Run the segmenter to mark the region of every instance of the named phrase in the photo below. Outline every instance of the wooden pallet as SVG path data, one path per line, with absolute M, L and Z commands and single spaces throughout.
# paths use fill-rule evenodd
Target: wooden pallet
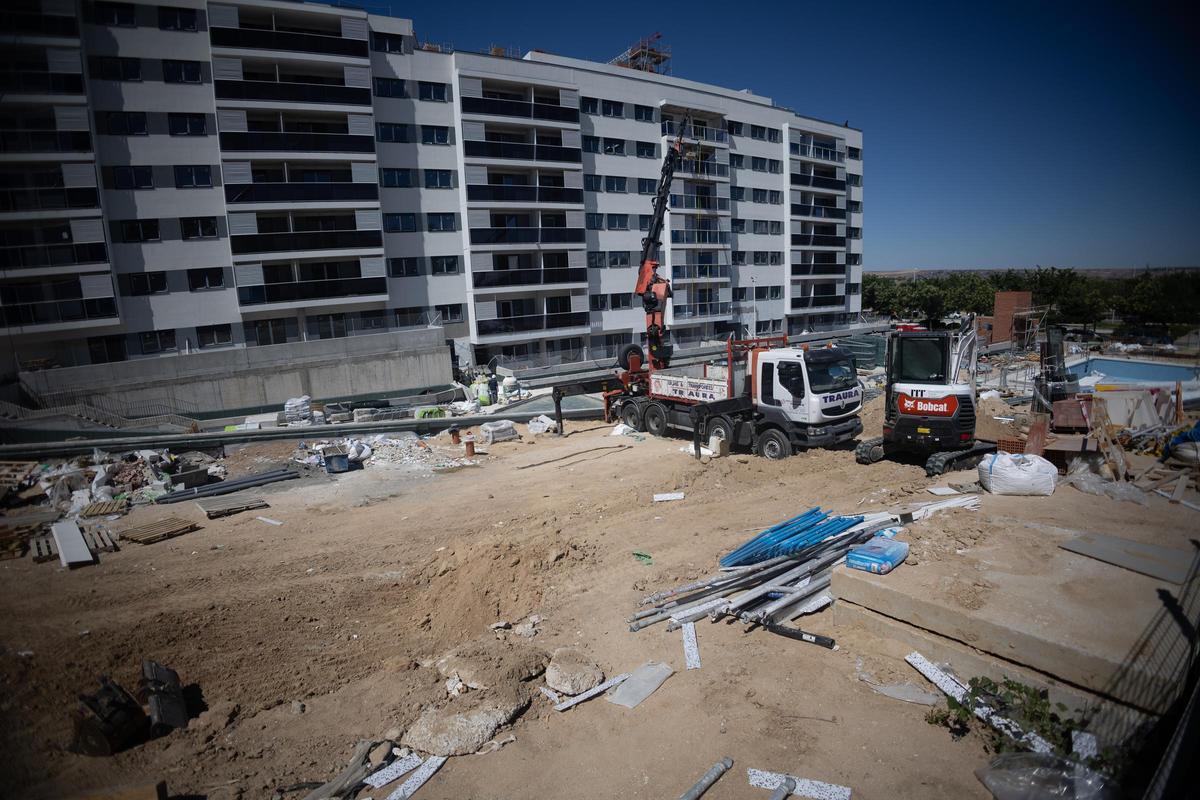
M 206 515 L 210 519 L 226 516 L 248 510 L 268 508 L 268 504 L 259 496 L 251 496 L 226 495 L 208 498 L 203 498 L 196 500 L 196 504 Z
M 31 541 L 33 561 L 39 563 L 58 559 L 58 552 L 53 538 L 49 533 L 34 537 Z
M 104 528 L 82 529 L 85 542 L 93 553 L 101 552 L 116 553 L 119 549 L 114 539 L 107 529 Z
M 81 529 L 85 544 L 94 555 L 100 552 L 114 553 L 120 549 L 110 533 L 104 529 Z M 58 559 L 58 550 L 52 534 L 45 534 L 32 537 L 29 542 L 33 560 L 38 563 Z
M 122 499 L 99 502 L 92 503 L 82 509 L 80 516 L 85 518 L 90 517 L 105 516 L 122 513 L 127 509 L 127 500 L 123 498 Z
M 187 533 L 199 527 L 197 523 L 179 518 L 168 518 L 159 521 L 129 528 L 118 532 L 120 539 L 132 541 L 141 544 L 150 544 Z
M 21 483 L 36 466 L 38 462 L 0 461 L 0 493 L 16 487 Z

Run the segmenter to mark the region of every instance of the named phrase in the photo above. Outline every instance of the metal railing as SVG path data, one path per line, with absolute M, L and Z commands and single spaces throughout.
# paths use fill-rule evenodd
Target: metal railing
M 846 241 L 846 237 L 842 236 L 825 234 L 791 234 L 791 246 L 835 246 L 840 247 L 845 246 Z
M 373 103 L 370 89 L 333 84 L 313 84 L 286 82 L 235 80 L 216 80 L 213 85 L 217 99 L 246 100 L 269 100 L 369 106 Z
M 790 210 L 791 216 L 797 216 L 817 218 L 846 219 L 846 210 L 834 207 L 814 205 L 806 205 L 793 203 Z
M 79 403 L 35 409 L 30 409 L 5 401 L 0 401 L 0 417 L 18 421 L 27 421 L 64 416 L 71 416 L 86 420 L 108 428 L 119 429 L 155 427 L 166 424 L 176 426 L 184 430 L 198 429 L 198 422 L 193 419 L 173 414 L 164 414 L 140 417 L 132 419 L 120 416 L 86 403 Z
M 117 317 L 116 305 L 112 298 L 78 299 L 46 301 L 0 306 L 0 326 L 9 327 L 54 324 Z
M 672 266 L 672 275 L 674 280 L 719 279 L 729 279 L 731 274 L 729 265 L 713 264 L 684 264 Z
M 89 131 L 25 130 L 0 130 L 0 152 L 88 152 L 92 150 L 91 136 Z
M 730 198 L 684 193 L 686 194 L 670 194 L 669 199 L 670 206 L 675 209 L 692 209 L 704 211 L 727 211 L 730 207 Z
M 575 327 L 586 327 L 589 323 L 589 313 L 585 312 L 567 312 L 486 319 L 476 319 L 476 325 L 479 335 L 503 335 L 517 333 Z
M 369 54 L 368 42 L 364 40 L 348 39 L 340 36 L 243 28 L 212 27 L 209 32 L 212 46 L 314 53 L 367 58 Z
M 78 95 L 84 93 L 82 74 L 71 73 L 56 73 L 37 71 L 18 71 L 6 70 L 0 72 L 0 92 L 23 94 L 65 94 Z
M 579 109 L 549 104 L 494 98 L 462 96 L 460 100 L 462 113 L 549 120 L 578 123 L 579 119 Z
M 473 157 L 507 159 L 549 161 L 572 163 L 580 163 L 582 159 L 582 149 L 566 147 L 556 145 L 489 141 L 483 140 L 464 140 L 464 155 Z
M 671 243 L 676 244 L 728 244 L 730 240 L 730 232 L 717 230 L 689 229 L 671 230 Z
M 237 287 L 239 305 L 245 306 L 278 303 L 284 303 L 337 298 L 349 298 L 376 295 L 387 296 L 386 278 L 354 278 L 242 286 Z
M 382 232 L 378 230 L 334 230 L 330 231 L 296 232 L 292 233 L 266 233 L 230 236 L 231 251 L 235 254 L 279 252 L 302 250 L 320 250 L 382 248 Z
M 700 162 L 693 160 L 684 159 L 680 163 L 677 168 L 680 173 L 692 175 L 703 175 L 721 177 L 728 177 L 729 173 L 729 165 L 715 162 Z
M 661 131 L 663 135 L 671 137 L 677 136 L 680 129 L 684 129 L 684 137 L 705 141 L 724 143 L 728 141 L 728 134 L 726 130 L 710 127 L 705 127 L 690 125 L 685 128 L 680 124 L 673 121 L 662 121 L 661 126 Z
M 224 184 L 225 200 L 230 203 L 275 202 L 312 202 L 323 201 L 378 200 L 378 185 L 374 183 L 333 183 L 282 182 L 274 183 Z
M 674 305 L 673 314 L 676 319 L 691 319 L 705 317 L 728 316 L 732 313 L 732 302 L 708 302 L 704 303 L 684 304 Z
M 0 29 L 9 34 L 21 34 L 35 36 L 66 38 L 78 38 L 79 31 L 75 18 L 71 16 L 60 16 L 41 13 L 29 13 L 17 11 L 2 11 L 0 15 Z
M 845 153 L 835 149 L 809 144 L 792 142 L 790 146 L 790 154 L 794 156 L 803 156 L 821 159 L 840 163 L 845 161 Z
M 39 244 L 5 247 L 0 247 L 0 269 L 18 269 L 105 263 L 109 260 L 104 242 L 94 243 L 62 244 Z
M 494 227 L 492 228 L 470 228 L 470 240 L 472 244 L 520 244 L 541 242 L 546 243 L 576 243 L 584 241 L 584 228 L 528 227 Z
M 505 270 L 472 271 L 472 283 L 475 288 L 480 289 L 503 287 L 526 286 L 573 283 L 588 283 L 587 268 L 533 268 Z
M 845 295 L 814 295 L 805 297 L 791 297 L 791 309 L 841 308 L 845 306 Z
M 844 191 L 846 188 L 846 181 L 828 177 L 825 177 L 802 173 L 790 173 L 790 183 L 794 186 L 809 186 L 817 188 L 824 188 Z
M 21 211 L 99 208 L 99 195 L 97 189 L 81 187 L 77 188 L 49 187 L 51 188 L 17 188 L 0 190 L 0 212 L 16 212 Z
M 370 153 L 375 151 L 375 141 L 373 136 L 339 133 L 292 132 L 249 131 L 251 132 L 220 132 L 219 137 L 222 150 L 235 151 L 306 151 L 329 152 Z
M 835 276 L 844 276 L 846 273 L 846 264 L 793 264 L 791 267 L 791 274 L 793 278 L 798 277 Z
M 579 204 L 583 202 L 583 190 L 561 187 L 509 185 L 467 185 L 467 199 L 474 202 L 487 201 L 497 202 L 560 203 Z

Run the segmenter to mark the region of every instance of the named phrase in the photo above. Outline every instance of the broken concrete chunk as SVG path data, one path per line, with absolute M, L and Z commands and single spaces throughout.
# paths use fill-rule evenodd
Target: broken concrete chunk
M 503 630 L 510 629 L 512 626 L 510 622 L 506 620 L 502 620 L 489 625 L 490 630 Z
M 537 635 L 538 631 L 533 622 L 524 622 L 514 626 L 513 631 L 518 635 L 527 638 L 532 638 Z
M 461 646 L 437 660 L 436 667 L 440 675 L 447 679 L 455 675 L 472 689 L 482 689 L 530 679 L 539 675 L 544 671 L 548 658 L 546 653 L 528 646 L 487 638 Z
M 500 726 L 509 722 L 530 703 L 529 691 L 523 690 L 504 692 L 479 699 L 473 708 L 459 711 L 466 700 L 456 701 L 445 707 L 426 709 L 404 735 L 402 742 L 412 749 L 440 756 L 464 755 L 474 753 L 493 737 Z
M 604 672 L 582 652 L 572 648 L 560 648 L 554 652 L 545 674 L 546 684 L 553 690 L 570 695 L 576 695 L 598 686 L 604 679 Z

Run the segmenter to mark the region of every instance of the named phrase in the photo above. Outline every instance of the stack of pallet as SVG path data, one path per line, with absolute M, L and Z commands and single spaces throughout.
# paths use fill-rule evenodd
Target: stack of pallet
M 1168 498 L 1171 503 L 1184 505 L 1195 510 L 1200 510 L 1200 497 L 1197 493 L 1200 489 L 1200 466 L 1189 466 L 1171 467 L 1157 462 L 1143 471 L 1133 480 L 1133 485 L 1148 493 L 1152 492 Z

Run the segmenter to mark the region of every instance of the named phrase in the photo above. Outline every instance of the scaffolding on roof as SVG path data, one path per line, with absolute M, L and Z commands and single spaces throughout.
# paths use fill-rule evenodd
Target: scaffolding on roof
M 671 46 L 661 43 L 662 37 L 661 33 L 657 32 L 640 39 L 619 55 L 610 60 L 609 64 L 626 67 L 632 69 L 664 75 L 670 75 Z

